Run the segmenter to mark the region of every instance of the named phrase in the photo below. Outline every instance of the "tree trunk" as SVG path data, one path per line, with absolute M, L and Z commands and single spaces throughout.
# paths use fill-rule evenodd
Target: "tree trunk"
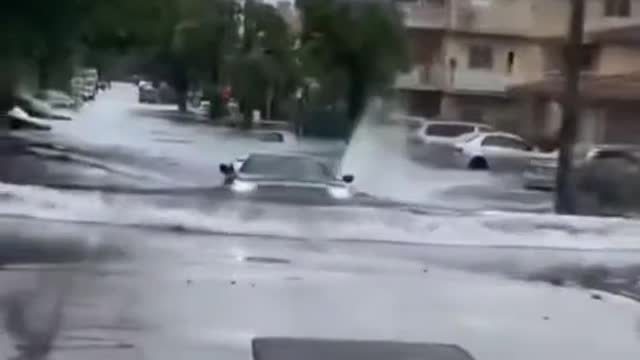
M 584 21 L 584 0 L 572 0 L 572 7 L 569 32 L 569 40 L 565 55 L 565 74 L 566 80 L 563 107 L 563 120 L 559 135 L 560 149 L 556 182 L 556 199 L 555 208 L 557 213 L 564 214 L 575 214 L 577 210 L 576 205 L 576 194 L 575 181 L 572 170 L 573 156 L 573 149 L 576 138 L 580 110 L 579 83 Z
M 265 109 L 265 119 L 269 120 L 273 120 L 272 117 L 272 108 L 274 96 L 274 91 L 272 86 L 268 86 L 266 94 Z
M 4 58 L 0 58 L 0 68 L 4 70 L 0 72 L 0 112 L 3 113 L 13 108 L 15 100 L 14 97 L 14 93 L 16 85 L 16 78 L 17 68 L 15 60 Z
M 187 96 L 186 91 L 182 90 L 178 91 L 177 92 L 177 102 L 178 110 L 181 112 L 186 112 L 187 110 Z

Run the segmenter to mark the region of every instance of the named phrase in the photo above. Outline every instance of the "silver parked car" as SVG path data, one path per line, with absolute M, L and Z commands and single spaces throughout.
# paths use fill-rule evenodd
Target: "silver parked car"
M 600 145 L 576 146 L 574 161 L 574 167 L 578 169 L 596 166 L 599 162 L 621 160 L 625 163 L 634 162 L 639 158 L 640 150 L 640 146 L 632 145 L 623 145 L 606 144 Z M 555 181 L 557 170 L 558 152 L 555 152 L 545 156 L 539 155 L 531 159 L 523 175 L 525 187 L 530 189 L 551 190 L 555 189 Z
M 409 135 L 408 140 L 408 150 L 411 157 L 415 159 L 426 160 L 434 164 L 443 165 L 451 165 L 453 161 L 453 155 L 454 145 L 460 141 L 460 139 L 466 135 L 494 131 L 491 127 L 485 124 L 453 121 L 426 121 L 419 128 Z
M 526 167 L 530 160 L 536 153 L 535 148 L 529 144 L 523 139 L 517 135 L 503 132 L 491 132 L 487 133 L 482 133 L 470 134 L 462 137 L 455 145 L 455 161 L 458 166 L 474 170 L 518 171 L 522 171 Z

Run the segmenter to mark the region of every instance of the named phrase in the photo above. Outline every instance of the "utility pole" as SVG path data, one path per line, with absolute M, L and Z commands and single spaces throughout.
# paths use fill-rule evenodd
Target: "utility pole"
M 576 185 L 572 170 L 573 164 L 573 150 L 576 139 L 580 110 L 580 102 L 579 85 L 582 56 L 582 47 L 584 28 L 584 16 L 585 9 L 584 0 L 571 0 L 571 15 L 569 26 L 568 42 L 565 51 L 565 77 L 566 81 L 563 98 L 563 110 L 562 123 L 559 136 L 560 148 L 556 181 L 556 188 L 555 211 L 560 214 L 575 214 L 577 210 L 576 205 Z

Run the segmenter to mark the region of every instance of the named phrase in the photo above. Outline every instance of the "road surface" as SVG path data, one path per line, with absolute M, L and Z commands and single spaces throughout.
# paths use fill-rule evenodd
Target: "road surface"
M 548 198 L 519 190 L 516 179 L 497 180 L 492 175 L 430 169 L 403 158 L 401 130 L 365 121 L 350 144 L 312 140 L 292 145 L 258 143 L 235 132 L 179 118 L 168 108 L 135 104 L 135 90 L 127 85 L 118 85 L 81 110 L 73 122 L 57 123 L 52 132 L 11 134 L 2 139 L 0 196 L 0 308 L 4 316 L 0 344 L 3 358 L 50 359 L 252 359 L 251 340 L 258 337 L 305 337 L 356 340 L 384 340 L 457 345 L 477 359 L 601 358 L 635 359 L 640 351 L 640 224 L 630 220 L 560 217 L 523 211 L 542 212 Z M 334 207 L 221 201 L 212 189 L 221 179 L 216 164 L 256 150 L 305 152 L 320 155 L 356 174 L 357 186 L 374 195 L 422 206 L 364 206 Z

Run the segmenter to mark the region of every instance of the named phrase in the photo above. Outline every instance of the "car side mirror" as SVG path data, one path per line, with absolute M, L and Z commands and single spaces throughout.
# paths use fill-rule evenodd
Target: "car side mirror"
M 354 180 L 354 176 L 352 175 L 344 175 L 342 178 L 343 182 L 347 183 L 348 184 L 352 183 Z
M 229 175 L 233 173 L 234 171 L 233 167 L 230 165 L 223 163 L 222 162 L 219 166 L 219 169 L 221 173 L 225 175 Z

